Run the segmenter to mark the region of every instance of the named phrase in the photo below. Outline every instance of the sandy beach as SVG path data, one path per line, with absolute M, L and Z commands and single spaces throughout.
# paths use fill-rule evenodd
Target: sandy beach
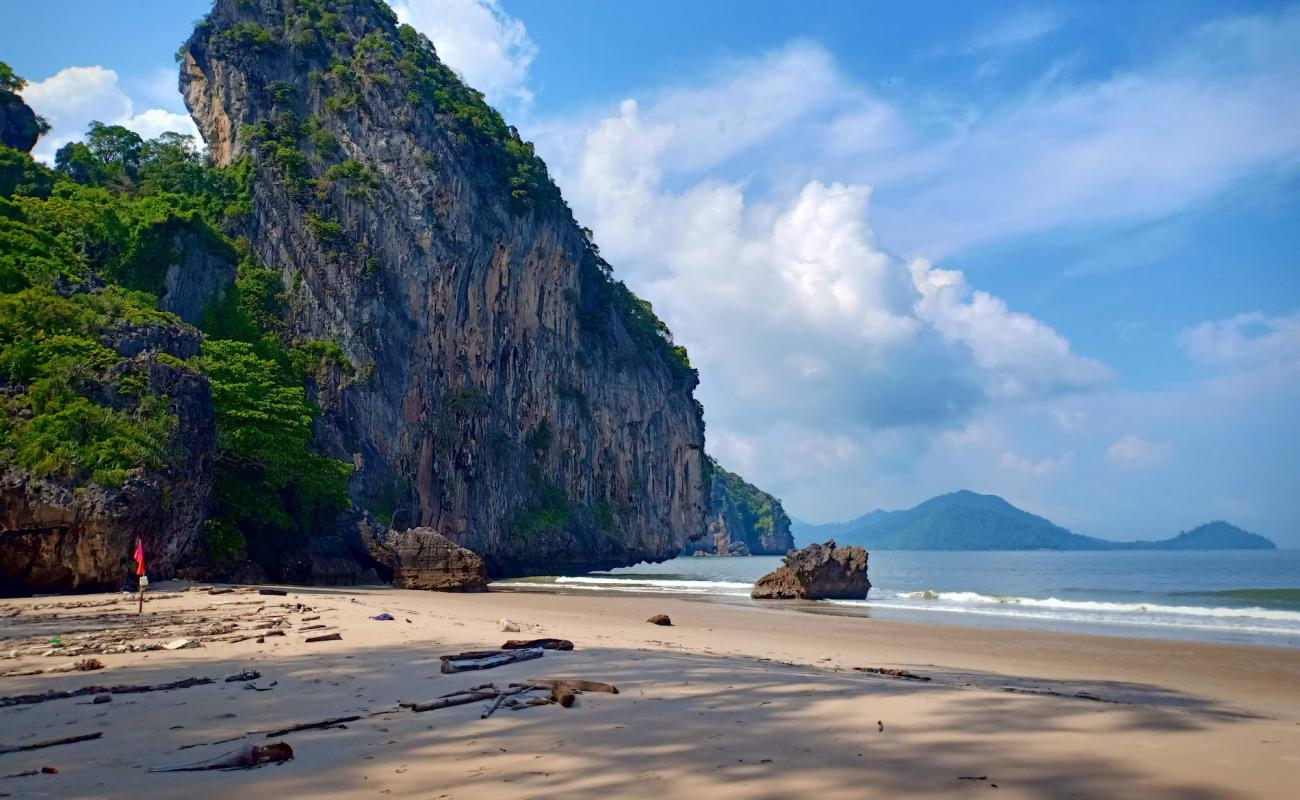
M 732 605 L 670 597 L 503 591 L 468 596 L 376 589 L 287 589 L 283 597 L 170 583 L 151 595 L 140 617 L 133 598 L 110 594 L 0 602 L 1 746 L 8 748 L 100 732 L 97 739 L 0 755 L 0 793 L 12 797 L 390 797 L 394 798 L 587 797 L 831 798 L 956 796 L 1205 798 L 1288 797 L 1300 783 L 1300 651 L 942 626 L 805 613 L 795 605 Z M 544 705 L 481 717 L 483 702 L 419 713 L 400 707 L 478 684 L 569 676 L 613 683 L 619 695 L 583 693 L 572 708 Z M 441 674 L 439 655 L 498 647 L 508 638 L 572 639 L 576 649 L 485 671 Z M 201 761 L 250 743 L 290 743 L 294 759 L 248 770 L 150 773 L 148 767 Z M 97 686 L 147 686 L 195 678 L 213 680 L 186 688 L 112 695 L 111 701 L 94 703 L 94 693 L 40 702 L 14 702 L 16 696 Z M 344 726 L 265 737 L 268 730 L 350 715 Z M 93 656 L 105 666 L 92 672 L 20 673 L 62 667 Z M 197 648 L 109 652 L 182 638 L 198 640 Z M 905 669 L 929 682 L 866 674 L 860 667 Z M 658 612 L 671 615 L 672 628 L 645 623 Z M 499 632 L 502 617 L 520 623 L 521 633 Z M 254 681 L 225 681 L 250 669 L 261 674 Z M 307 643 L 307 637 L 331 633 L 339 640 Z

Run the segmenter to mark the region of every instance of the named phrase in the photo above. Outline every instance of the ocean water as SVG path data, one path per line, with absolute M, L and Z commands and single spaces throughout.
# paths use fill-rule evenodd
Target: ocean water
M 871 552 L 869 573 L 873 586 L 866 601 L 824 601 L 802 607 L 881 618 L 993 627 L 1019 627 L 1062 631 L 1267 645 L 1300 648 L 1300 550 L 1269 551 L 1152 552 Z M 732 602 L 756 602 L 748 599 L 753 581 L 780 565 L 780 557 L 686 558 L 578 576 L 542 576 L 518 579 L 507 583 L 578 590 L 685 594 Z

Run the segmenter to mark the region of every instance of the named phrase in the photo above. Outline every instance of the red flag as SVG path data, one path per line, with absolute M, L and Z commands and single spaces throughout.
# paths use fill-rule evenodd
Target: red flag
M 137 539 L 137 545 L 134 554 L 134 560 L 136 561 L 137 569 L 137 576 L 141 576 L 145 575 L 145 564 L 144 553 L 141 539 Z

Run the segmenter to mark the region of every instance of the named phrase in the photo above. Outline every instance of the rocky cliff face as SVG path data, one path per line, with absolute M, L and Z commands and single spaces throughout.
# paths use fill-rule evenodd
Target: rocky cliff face
M 710 459 L 713 479 L 705 535 L 696 541 L 688 541 L 682 551 L 686 556 L 698 553 L 716 555 L 783 555 L 794 548 L 789 519 L 778 499 L 743 480 L 739 475 L 727 471 Z
M 188 105 L 218 165 L 248 158 L 253 174 L 249 242 L 262 263 L 281 270 L 289 301 L 289 329 L 299 337 L 337 341 L 354 369 L 317 377 L 316 396 L 323 409 L 317 436 L 328 453 L 354 463 L 353 501 L 399 529 L 425 525 L 482 555 L 496 575 L 613 565 L 668 558 L 701 530 L 706 509 L 701 411 L 692 396 L 696 376 L 648 308 L 613 280 L 527 144 L 436 58 L 431 44 L 373 0 L 307 3 L 290 0 L 219 0 L 182 51 L 181 85 Z
M 107 336 L 108 342 L 122 359 L 102 379 L 99 401 L 109 408 L 131 409 L 141 396 L 165 397 L 176 424 L 168 445 L 168 463 L 158 469 L 138 470 L 116 487 L 77 484 L 55 477 L 37 478 L 13 464 L 0 469 L 0 595 L 78 591 L 112 591 L 135 584 L 133 554 L 136 537 L 143 539 L 149 575 L 155 579 L 171 577 L 201 544 L 212 477 L 215 446 L 215 422 L 207 379 L 174 361 L 198 354 L 199 333 L 186 325 L 125 325 Z
M 43 122 L 25 102 L 18 95 L 0 86 L 0 144 L 24 152 L 29 152 L 34 146 L 44 127 Z

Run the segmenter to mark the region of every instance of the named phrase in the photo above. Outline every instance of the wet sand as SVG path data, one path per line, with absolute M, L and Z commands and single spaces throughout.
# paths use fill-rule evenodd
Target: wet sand
M 1289 796 L 1300 783 L 1300 651 L 974 628 L 808 614 L 791 605 L 733 606 L 676 597 L 500 591 L 472 596 L 379 589 L 300 589 L 278 597 L 171 585 L 152 595 L 141 618 L 131 597 L 104 595 L 0 601 L 0 686 L 3 697 L 97 686 L 163 684 L 194 677 L 214 682 L 149 693 L 118 694 L 98 705 L 91 695 L 20 704 L 0 700 L 0 745 L 7 747 L 101 732 L 99 739 L 0 756 L 0 776 L 0 790 L 11 797 L 408 797 L 413 798 L 576 797 L 841 798 L 922 796 L 1220 798 Z M 616 684 L 619 695 L 583 694 L 572 709 L 550 704 L 481 718 L 486 702 L 418 713 L 399 707 L 491 681 L 499 685 L 534 677 L 578 677 Z M 486 671 L 441 675 L 438 655 L 498 647 L 508 638 L 572 639 L 577 649 Z M 148 773 L 148 767 L 204 760 L 249 743 L 289 742 L 296 757 L 287 763 L 231 772 Z M 259 732 L 345 715 L 361 717 L 340 727 L 266 737 Z M 13 674 L 70 665 L 90 657 L 105 665 L 92 672 Z M 926 682 L 872 675 L 856 667 L 895 668 L 931 679 Z M 182 639 L 199 641 L 192 649 L 113 652 Z M 672 628 L 645 623 L 656 612 L 672 616 Z M 503 616 L 522 625 L 520 634 L 497 630 Z M 254 681 L 224 681 L 249 669 L 261 673 Z M 342 640 L 307 643 L 306 637 L 332 633 Z

